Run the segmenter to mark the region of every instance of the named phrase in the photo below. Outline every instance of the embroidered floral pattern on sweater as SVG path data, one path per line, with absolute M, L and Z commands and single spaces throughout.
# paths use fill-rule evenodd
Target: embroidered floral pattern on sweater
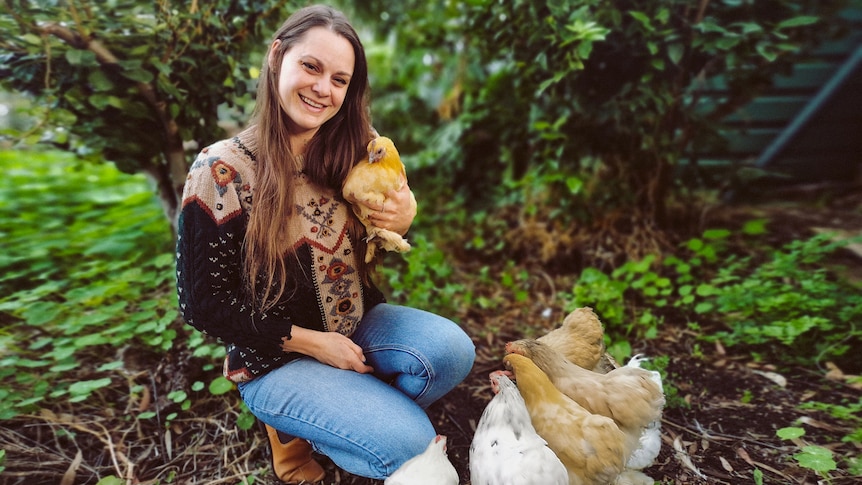
M 242 213 L 243 210 L 248 210 L 251 204 L 251 186 L 244 178 L 242 173 L 233 165 L 225 161 L 222 157 L 209 155 L 209 148 L 205 148 L 197 158 L 190 168 L 186 184 L 203 183 L 201 187 L 195 187 L 195 191 L 182 204 L 196 201 L 204 208 L 217 224 L 221 224 Z M 201 177 L 194 179 L 194 173 L 208 168 L 212 177 L 210 186 L 208 179 Z M 236 196 L 227 192 L 235 188 Z
M 363 313 L 362 297 L 357 270 L 348 263 L 354 261 L 351 244 L 343 244 L 347 233 L 347 213 L 348 207 L 331 196 L 312 190 L 305 176 L 300 174 L 297 179 L 297 197 L 296 212 L 291 224 L 291 233 L 301 235 L 293 245 L 309 244 L 314 264 L 314 282 L 318 291 L 320 308 L 324 316 L 327 330 L 335 331 L 350 336 L 358 324 Z
M 317 269 L 317 279 L 323 300 L 324 307 L 327 311 L 327 322 L 330 330 L 334 330 L 346 335 L 352 334 L 359 322 L 361 313 L 357 307 L 356 302 L 361 302 L 358 283 L 355 278 L 356 271 L 339 259 L 331 259 L 327 266 L 326 256 L 321 254 L 314 254 L 315 258 L 321 263 Z M 350 250 L 344 249 L 343 253 L 349 256 Z

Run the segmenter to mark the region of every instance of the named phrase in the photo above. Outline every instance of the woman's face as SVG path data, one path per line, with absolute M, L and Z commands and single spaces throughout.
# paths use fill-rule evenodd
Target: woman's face
M 285 52 L 278 79 L 278 97 L 282 108 L 290 120 L 291 139 L 294 143 L 293 149 L 302 152 L 304 143 L 308 141 L 324 123 L 333 117 L 341 107 L 346 95 L 353 71 L 355 58 L 352 46 L 347 39 L 324 27 L 314 27 L 306 32 L 299 42 Z M 275 52 L 281 41 L 276 39 L 271 47 L 270 56 Z M 274 64 L 275 59 L 270 59 L 270 64 Z

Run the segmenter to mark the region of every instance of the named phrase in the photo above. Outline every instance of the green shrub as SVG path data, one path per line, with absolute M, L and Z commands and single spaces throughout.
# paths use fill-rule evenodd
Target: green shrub
M 34 152 L 0 152 L 0 160 L 8 181 L 0 189 L 0 227 L 5 249 L 0 258 L 0 312 L 3 324 L 0 339 L 0 419 L 31 411 L 51 400 L 80 401 L 110 384 L 124 364 L 116 352 L 129 344 L 164 352 L 171 346 L 178 333 L 171 232 L 158 203 L 144 177 L 122 174 L 112 165 L 83 163 L 66 154 Z
M 862 299 L 858 287 L 837 277 L 826 264 L 827 258 L 850 241 L 834 241 L 832 235 L 823 234 L 799 241 L 794 241 L 778 249 L 760 251 L 748 256 L 735 255 L 729 244 L 731 232 L 723 230 L 709 230 L 701 237 L 687 241 L 678 255 L 666 257 L 660 265 L 655 256 L 625 263 L 608 275 L 594 268 L 584 269 L 570 294 L 576 306 L 593 306 L 601 316 L 613 340 L 621 337 L 650 338 L 656 334 L 665 314 L 688 318 L 692 327 L 699 327 L 698 322 L 721 322 L 721 329 L 702 338 L 708 341 L 720 340 L 726 346 L 746 346 L 755 352 L 770 355 L 781 363 L 817 366 L 830 359 L 849 369 L 859 365 L 848 352 L 861 344 L 862 334 L 856 323 L 862 316 Z M 747 225 L 744 233 L 758 235 L 762 233 L 762 225 Z
M 783 356 L 785 361 L 806 365 L 819 364 L 826 360 L 835 360 L 849 363 L 856 358 L 847 354 L 855 344 L 857 349 L 862 332 L 856 325 L 862 315 L 862 298 L 857 287 L 836 278 L 824 263 L 826 258 L 848 242 L 833 242 L 830 235 L 822 234 L 803 241 L 794 241 L 768 255 L 765 261 L 755 265 L 751 257 L 741 258 L 720 268 L 703 300 L 710 306 L 697 309 L 700 313 L 713 312 L 729 329 L 717 333 L 709 338 L 720 339 L 727 345 L 747 344 Z

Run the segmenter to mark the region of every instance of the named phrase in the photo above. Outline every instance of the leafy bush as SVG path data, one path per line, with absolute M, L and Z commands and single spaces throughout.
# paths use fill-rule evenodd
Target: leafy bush
M 841 404 L 830 404 L 813 401 L 800 404 L 799 408 L 806 410 L 817 410 L 825 412 L 838 419 L 852 423 L 853 427 L 853 431 L 849 434 L 841 438 L 841 442 L 846 442 L 862 444 L 862 396 L 855 402 L 848 402 Z
M 665 202 L 670 195 L 687 194 L 692 184 L 679 182 L 680 172 L 673 168 L 685 161 L 696 165 L 699 153 L 720 153 L 723 146 L 719 122 L 768 87 L 775 75 L 786 72 L 817 45 L 840 31 L 842 22 L 837 14 L 848 0 L 813 2 L 794 0 L 693 2 L 681 0 L 635 0 L 623 2 L 592 0 L 437 2 L 369 0 L 354 8 L 387 43 L 387 61 L 375 80 L 376 118 L 382 131 L 390 133 L 407 148 L 401 152 L 425 172 L 440 174 L 473 205 L 500 203 L 498 187 L 527 175 L 562 176 L 583 186 L 578 197 L 561 197 L 553 203 L 563 214 L 584 214 L 584 198 L 594 219 L 614 213 L 637 214 L 628 223 L 665 226 Z M 727 95 L 712 103 L 702 103 L 706 83 L 727 85 Z M 420 118 L 419 127 L 401 121 Z
M 24 133 L 13 133 L 12 138 L 45 143 L 96 161 L 111 161 L 127 173 L 147 173 L 156 183 L 170 222 L 174 217 L 194 149 L 187 151 L 184 142 L 194 141 L 201 148 L 222 136 L 225 114 L 239 111 L 242 117 L 256 85 L 251 72 L 259 68 L 262 57 L 261 42 L 282 22 L 287 5 L 294 7 L 300 2 L 258 2 L 218 0 L 180 5 L 139 0 L 61 2 L 29 0 L 0 10 L 0 84 L 3 88 L 28 95 L 37 126 Z
M 732 262 L 721 269 L 714 279 L 710 305 L 700 310 L 705 312 L 713 310 L 725 317 L 729 330 L 717 333 L 714 337 L 728 344 L 744 344 L 758 346 L 773 342 L 780 344 L 782 351 L 793 349 L 797 361 L 804 362 L 838 359 L 844 361 L 857 358 L 847 353 L 858 345 L 862 329 L 857 329 L 855 324 L 862 316 L 862 297 L 856 288 L 845 285 L 835 279 L 822 264 L 825 257 L 847 243 L 831 242 L 829 235 L 820 235 L 805 241 L 795 241 L 772 253 L 770 259 L 752 269 L 750 257 Z
M 393 299 L 404 305 L 428 309 L 433 308 L 442 313 L 453 315 L 467 297 L 465 294 L 466 288 L 460 284 L 452 282 L 453 267 L 445 253 L 422 235 L 411 240 L 412 249 L 403 255 L 403 260 L 381 268 L 380 271 L 384 279 L 381 284 L 386 285 Z
M 122 174 L 112 165 L 82 163 L 66 153 L 0 152 L 0 159 L 7 181 L 0 189 L 0 228 L 5 250 L 0 257 L 0 313 L 3 327 L 0 333 L 0 419 L 33 410 L 44 401 L 57 400 L 81 401 L 100 388 L 110 385 L 124 365 L 120 351 L 130 344 L 163 352 L 170 347 L 177 335 L 172 238 L 156 199 L 144 177 Z M 89 379 L 76 381 L 65 377 L 74 370 L 76 376 L 93 376 Z
M 725 230 L 712 230 L 685 243 L 680 255 L 667 257 L 661 263 L 653 256 L 627 263 L 608 274 L 593 268 L 584 269 L 574 287 L 571 296 L 577 306 L 594 306 L 602 316 L 611 333 L 649 339 L 655 335 L 665 313 L 689 319 L 692 326 L 698 326 L 697 318 L 708 323 L 721 322 L 721 328 L 701 338 L 710 341 L 718 339 L 727 346 L 745 345 L 754 351 L 767 354 L 782 362 L 813 366 L 832 359 L 847 369 L 858 369 L 858 363 L 850 351 L 860 345 L 862 330 L 855 325 L 862 315 L 862 297 L 857 286 L 836 277 L 825 264 L 828 257 L 850 241 L 834 241 L 830 234 L 817 235 L 802 241 L 794 241 L 781 248 L 743 257 L 730 256 L 727 241 L 731 233 Z M 760 235 L 762 224 L 746 225 L 744 232 Z

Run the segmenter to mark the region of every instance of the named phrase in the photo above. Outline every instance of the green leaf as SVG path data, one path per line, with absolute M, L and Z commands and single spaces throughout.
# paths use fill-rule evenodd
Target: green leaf
M 254 415 L 249 412 L 243 412 L 237 416 L 236 424 L 239 429 L 243 430 L 247 430 L 251 429 L 254 425 L 256 419 Z
M 99 333 L 90 333 L 92 334 L 85 335 L 75 340 L 74 345 L 78 348 L 95 345 L 99 345 L 107 342 L 108 341 L 107 337 Z
M 822 473 L 827 473 L 837 469 L 837 464 L 832 457 L 832 452 L 826 448 L 811 445 L 803 447 L 802 452 L 793 456 L 801 466 Z
M 679 43 L 672 43 L 667 48 L 668 56 L 673 64 L 678 65 L 682 58 L 684 53 L 684 46 Z
M 759 54 L 768 61 L 771 62 L 775 61 L 777 58 L 777 53 L 772 49 L 772 45 L 768 43 L 761 42 L 756 45 L 756 49 Z
M 703 283 L 698 285 L 696 289 L 696 293 L 698 296 L 707 297 L 713 295 L 717 292 L 716 288 L 710 284 Z
M 687 247 L 691 250 L 696 252 L 702 249 L 703 245 L 704 245 L 703 241 L 697 238 L 693 238 L 687 242 Z
M 128 69 L 121 71 L 122 75 L 127 78 L 141 83 L 150 83 L 154 79 L 154 75 L 149 71 L 143 69 L 137 68 L 139 69 Z
M 708 302 L 702 302 L 698 304 L 697 304 L 695 308 L 695 312 L 699 314 L 702 314 L 707 313 L 713 310 L 714 309 L 714 305 L 712 303 Z
M 798 427 L 786 427 L 780 429 L 776 431 L 776 435 L 781 438 L 786 440 L 790 440 L 797 439 L 805 435 L 805 429 Z
M 180 403 L 188 398 L 188 396 L 186 392 L 182 390 L 171 391 L 166 397 L 175 403 Z
M 763 28 L 759 24 L 752 22 L 742 22 L 734 25 L 738 25 L 741 29 L 741 34 L 750 34 L 763 31 Z
M 113 83 L 105 74 L 102 70 L 93 70 L 88 76 L 87 80 L 89 85 L 93 90 L 98 91 L 108 91 L 114 87 Z
M 87 67 L 94 66 L 98 64 L 94 53 L 88 50 L 71 49 L 66 51 L 65 56 L 66 60 L 73 66 L 80 66 Z
M 51 302 L 38 302 L 33 304 L 24 311 L 22 316 L 27 320 L 28 324 L 37 327 L 52 321 L 56 320 L 62 311 L 62 307 L 61 306 Z
M 724 50 L 729 50 L 737 46 L 740 42 L 740 38 L 732 35 L 728 35 L 728 36 L 720 38 L 715 44 L 719 49 Z
M 224 394 L 233 390 L 235 386 L 234 383 L 225 378 L 221 376 L 215 379 L 210 383 L 209 388 L 210 393 L 214 395 L 220 395 Z
M 767 219 L 756 219 L 745 222 L 742 229 L 742 233 L 749 235 L 760 235 L 766 233 L 766 229 Z
M 123 485 L 127 482 L 125 480 L 120 478 L 113 475 L 111 475 L 103 478 L 98 481 L 95 485 Z
M 103 378 L 94 380 L 80 381 L 73 383 L 69 388 L 70 394 L 76 397 L 81 396 L 85 397 L 89 395 L 93 392 L 104 387 L 106 387 L 111 384 L 111 378 Z
M 646 14 L 642 12 L 638 11 L 629 11 L 628 13 L 637 20 L 643 25 L 645 29 L 651 32 L 655 30 L 652 25 L 650 17 Z
M 790 27 L 796 27 L 814 24 L 819 21 L 819 17 L 809 16 L 800 16 L 792 18 L 782 21 L 775 27 L 779 30 Z
M 724 239 L 728 238 L 731 234 L 730 230 L 724 229 L 712 229 L 706 230 L 703 234 L 703 238 L 713 240 L 720 239 Z
M 99 366 L 97 370 L 102 371 L 106 371 L 119 369 L 123 368 L 124 364 L 122 360 L 115 361 L 106 363 Z
M 576 177 L 566 177 L 566 183 L 567 187 L 572 195 L 580 193 L 583 186 L 583 179 Z

